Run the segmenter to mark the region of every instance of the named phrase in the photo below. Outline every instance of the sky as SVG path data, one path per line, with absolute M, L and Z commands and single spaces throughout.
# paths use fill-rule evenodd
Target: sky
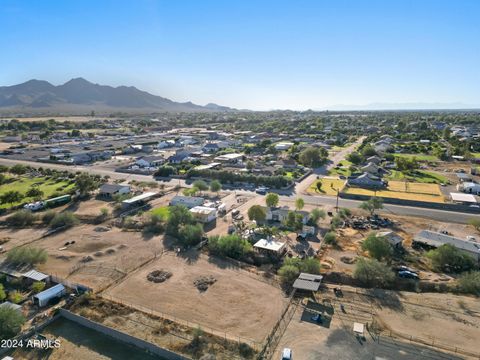
M 80 76 L 92 82 L 114 86 L 129 85 L 177 101 L 191 101 L 201 105 L 211 102 L 236 108 L 257 110 L 286 109 L 300 110 L 333 108 L 343 105 L 356 107 L 396 105 L 400 108 L 429 104 L 435 107 L 480 107 L 480 1 L 474 0 L 310 0 L 134 0 L 0 0 L 0 86 L 17 84 L 33 78 L 45 80 L 57 85 Z

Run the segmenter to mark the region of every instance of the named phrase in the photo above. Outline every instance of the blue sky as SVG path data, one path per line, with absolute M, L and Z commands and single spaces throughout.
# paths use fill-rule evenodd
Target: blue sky
M 357 105 L 376 103 L 420 103 L 480 105 L 480 1 L 472 0 L 385 0 L 381 1 L 311 0 L 272 1 L 266 0 L 164 0 L 70 0 L 0 0 L 0 85 L 12 85 L 32 78 L 48 80 L 54 84 L 60 84 L 74 77 L 83 77 L 93 82 L 112 85 L 130 85 L 178 101 L 191 101 L 201 104 L 212 102 L 233 107 L 264 110 L 271 109 L 320 109 L 340 104 Z

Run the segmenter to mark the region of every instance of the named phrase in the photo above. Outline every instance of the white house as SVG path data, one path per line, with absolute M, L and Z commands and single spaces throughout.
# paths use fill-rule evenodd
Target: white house
M 182 205 L 190 209 L 194 207 L 203 205 L 204 201 L 204 199 L 200 197 L 184 196 L 177 195 L 171 199 L 169 205 L 172 206 Z
M 254 244 L 254 248 L 258 251 L 268 253 L 272 253 L 278 255 L 280 255 L 285 251 L 286 247 L 286 243 L 277 241 L 275 239 L 269 238 L 271 239 L 261 239 Z
M 266 220 L 271 221 L 275 221 L 282 222 L 286 220 L 288 216 L 288 213 L 291 211 L 288 206 L 283 206 L 285 207 L 273 208 L 268 208 L 267 206 Z M 308 222 L 309 217 L 309 213 L 305 211 L 293 211 L 297 214 L 301 214 L 302 216 L 302 223 L 305 224 Z
M 195 219 L 200 222 L 203 223 L 208 223 L 216 219 L 217 215 L 217 211 L 215 208 L 202 206 L 196 206 L 192 208 L 191 207 L 190 211 Z
M 274 146 L 275 150 L 280 151 L 288 150 L 288 149 L 294 145 L 292 142 L 281 142 L 279 143 L 278 143 Z
M 165 162 L 164 158 L 160 156 L 146 156 L 140 158 L 136 160 L 135 164 L 142 168 L 149 167 L 155 167 L 161 165 Z
M 111 198 L 116 195 L 121 195 L 130 193 L 131 189 L 129 185 L 111 184 L 104 184 L 100 187 L 99 191 L 99 195 L 106 198 Z

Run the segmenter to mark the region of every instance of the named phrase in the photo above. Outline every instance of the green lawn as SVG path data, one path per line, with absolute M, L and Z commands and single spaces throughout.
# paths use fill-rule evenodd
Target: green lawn
M 435 156 L 434 155 L 420 154 L 403 154 L 397 153 L 393 155 L 396 157 L 410 158 L 408 159 L 416 158 L 416 160 L 421 161 L 436 162 L 440 160 Z
M 446 184 L 450 182 L 446 177 L 440 174 L 434 172 L 419 170 L 413 172 L 405 173 L 397 170 L 393 170 L 390 175 L 386 177 L 387 180 L 402 181 L 406 179 L 411 182 L 428 183 L 440 184 L 442 183 Z
M 475 158 L 480 158 L 480 153 L 472 153 L 471 155 Z
M 350 172 L 349 168 L 352 164 L 350 161 L 346 160 L 341 160 L 338 165 L 341 168 L 333 168 L 330 170 L 329 171 L 329 175 L 332 176 L 341 176 L 339 175 L 345 176 L 347 177 L 351 175 L 351 170 Z
M 169 213 L 170 211 L 168 206 L 163 206 L 151 210 L 151 212 L 152 214 L 160 216 L 162 219 L 167 220 L 169 216 Z
M 64 180 L 60 181 L 53 179 L 48 179 L 44 177 L 40 177 L 30 178 L 21 176 L 17 178 L 13 181 L 0 186 L 0 196 L 8 191 L 17 191 L 24 195 L 31 188 L 35 186 L 44 193 L 41 199 L 46 199 L 50 198 L 54 195 L 62 195 L 67 193 L 74 188 L 74 184 Z M 33 198 L 25 197 L 19 202 L 11 204 L 4 204 L 0 205 L 0 208 L 10 208 L 10 207 L 33 201 Z

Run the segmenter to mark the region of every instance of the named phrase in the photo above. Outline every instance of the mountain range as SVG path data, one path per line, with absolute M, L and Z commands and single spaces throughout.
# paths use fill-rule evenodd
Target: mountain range
M 149 112 L 169 112 L 228 111 L 233 109 L 211 103 L 204 106 L 194 104 L 190 102 L 181 103 L 140 90 L 132 86 L 121 86 L 115 87 L 104 85 L 94 84 L 82 78 L 75 78 L 61 85 L 56 86 L 46 81 L 33 79 L 17 85 L 0 87 L 0 113 L 60 113 L 83 114 L 93 111 L 97 113 L 124 112 L 144 113 Z

